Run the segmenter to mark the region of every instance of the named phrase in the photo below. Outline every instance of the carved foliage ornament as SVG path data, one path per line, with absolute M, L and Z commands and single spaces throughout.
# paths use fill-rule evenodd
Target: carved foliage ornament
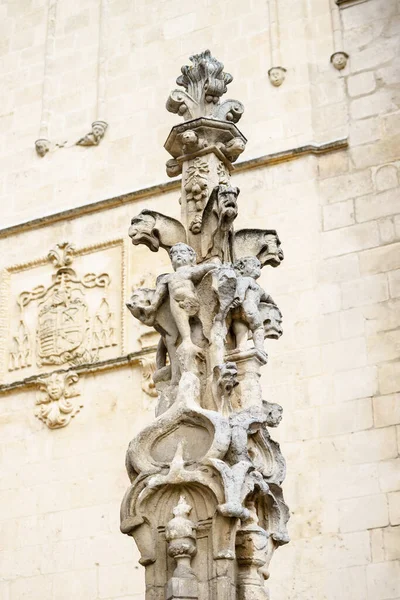
M 79 378 L 76 372 L 71 371 L 66 373 L 62 373 L 54 372 L 49 375 L 39 378 L 37 382 L 38 390 L 36 400 L 37 409 L 35 415 L 51 429 L 55 429 L 62 428 L 69 424 L 70 420 L 79 412 L 83 405 L 81 401 L 76 399 L 80 394 L 77 388 Z
M 227 100 L 220 105 L 220 99 L 227 90 L 227 85 L 234 79 L 231 75 L 223 71 L 224 65 L 212 56 L 209 49 L 199 54 L 190 56 L 191 66 L 184 65 L 181 69 L 182 74 L 177 79 L 177 84 L 183 87 L 186 91 L 175 90 L 171 93 L 167 101 L 166 107 L 168 111 L 182 115 L 187 120 L 205 116 L 236 123 L 242 116 L 244 109 L 242 103 L 234 100 Z

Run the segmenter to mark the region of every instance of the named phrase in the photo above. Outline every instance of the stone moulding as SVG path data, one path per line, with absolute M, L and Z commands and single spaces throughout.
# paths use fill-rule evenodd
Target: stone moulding
M 128 234 L 134 246 L 142 244 L 154 251 L 168 251 L 172 271 L 159 275 L 151 288 L 140 282 L 126 306 L 134 318 L 160 334 L 153 379 L 158 396 L 154 420 L 131 441 L 125 457 L 130 484 L 121 504 L 121 531 L 133 537 L 141 554 L 140 563 L 146 567 L 146 600 L 261 600 L 269 597 L 263 581 L 269 578 L 269 564 L 275 549 L 289 541 L 286 525 L 290 514 L 281 492 L 286 466 L 278 444 L 271 439 L 269 428 L 279 426 L 283 408 L 262 399 L 261 370 L 268 362 L 266 343 L 282 335 L 282 314 L 273 299 L 258 283 L 263 266 L 278 267 L 285 258 L 277 232 L 271 229 L 234 229 L 241 202 L 240 189 L 229 182 L 234 162 L 245 148 L 246 139 L 235 126 L 244 108 L 236 101 L 219 102 L 232 78 L 208 50 L 190 58 L 193 66 L 183 66 L 177 82 L 187 91 L 173 90 L 167 102 L 167 109 L 184 117 L 186 123 L 173 127 L 165 145 L 172 158 L 167 163 L 167 172 L 171 177 L 181 172 L 181 222 L 146 208 L 132 218 Z
M 176 190 L 180 188 L 180 180 L 173 180 L 147 187 L 122 195 L 83 205 L 79 207 L 58 212 L 39 218 L 30 220 L 0 229 L 0 239 L 12 236 L 25 231 L 41 228 L 55 223 L 78 218 L 82 216 L 106 210 L 125 204 L 129 204 L 146 198 Z M 347 137 L 322 144 L 316 144 L 312 143 L 248 160 L 237 163 L 234 167 L 236 173 L 290 161 L 309 155 L 317 156 L 339 151 L 347 150 L 349 146 Z

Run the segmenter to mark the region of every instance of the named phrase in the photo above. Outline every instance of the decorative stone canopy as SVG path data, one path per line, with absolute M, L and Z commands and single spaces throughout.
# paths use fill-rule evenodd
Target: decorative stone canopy
M 235 125 L 243 112 L 242 103 L 231 100 L 219 103 L 232 78 L 208 50 L 190 58 L 193 66 L 184 66 L 177 83 L 186 90 L 173 90 L 167 102 L 167 109 L 184 117 L 184 123 L 173 128 L 164 146 L 173 158 L 167 162 L 167 172 L 172 176 L 182 173 L 181 198 L 181 222 L 151 210 L 144 210 L 132 219 L 129 234 L 134 245 L 144 244 L 155 252 L 162 248 L 169 253 L 173 271 L 158 277 L 155 288 L 141 287 L 135 289 L 127 306 L 134 317 L 160 334 L 153 379 L 158 397 L 155 420 L 132 440 L 127 451 L 126 466 L 131 483 L 121 505 L 121 530 L 135 539 L 141 554 L 140 563 L 146 567 L 146 600 L 232 600 L 256 600 L 269 598 L 263 581 L 269 577 L 269 563 L 276 548 L 289 541 L 286 528 L 289 512 L 283 498 L 281 485 L 285 475 L 285 463 L 278 444 L 271 439 L 269 429 L 278 425 L 282 417 L 282 407 L 262 399 L 260 371 L 268 359 L 264 340 L 277 339 L 282 335 L 282 315 L 274 300 L 257 282 L 264 265 L 279 266 L 284 257 L 276 230 L 266 229 L 234 230 L 239 208 L 239 189 L 229 182 L 233 164 L 245 147 L 246 139 Z

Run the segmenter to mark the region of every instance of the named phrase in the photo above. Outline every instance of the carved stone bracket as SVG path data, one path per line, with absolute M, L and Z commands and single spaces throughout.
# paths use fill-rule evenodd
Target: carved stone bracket
M 73 417 L 82 409 L 83 403 L 81 399 L 75 399 L 80 396 L 77 385 L 79 380 L 77 373 L 71 371 L 66 373 L 54 372 L 38 379 L 36 384 L 38 389 L 36 400 L 37 409 L 35 413 L 36 417 L 45 423 L 49 429 L 57 429 L 62 428 L 68 425 Z

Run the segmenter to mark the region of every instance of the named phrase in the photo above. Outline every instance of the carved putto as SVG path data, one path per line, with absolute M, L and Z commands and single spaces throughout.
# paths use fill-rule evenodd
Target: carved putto
M 167 250 L 171 261 L 171 271 L 158 277 L 154 286 L 138 285 L 127 305 L 132 315 L 144 325 L 152 327 L 160 334 L 153 380 L 157 396 L 156 419 L 130 442 L 126 457 L 126 465 L 131 483 L 121 505 L 121 531 L 134 537 L 141 554 L 141 562 L 146 568 L 146 598 L 225 600 L 260 600 L 269 598 L 263 582 L 269 577 L 268 566 L 274 551 L 289 540 L 286 528 L 289 513 L 282 494 L 285 463 L 278 444 L 270 438 L 269 428 L 278 426 L 282 416 L 282 407 L 263 399 L 260 381 L 261 369 L 267 362 L 266 342 L 282 336 L 282 315 L 276 303 L 260 284 L 262 267 L 278 267 L 284 258 L 279 237 L 274 229 L 234 229 L 240 208 L 239 188 L 230 183 L 231 164 L 244 149 L 246 141 L 234 124 L 243 112 L 242 104 L 233 101 L 219 102 L 233 77 L 223 71 L 224 66 L 207 51 L 191 57 L 192 67 L 184 66 L 177 82 L 185 91 L 174 90 L 167 103 L 167 109 L 184 117 L 185 123 L 172 129 L 165 146 L 173 158 L 167 162 L 167 171 L 173 176 L 182 172 L 181 222 L 147 209 L 132 218 L 129 234 L 134 245 L 144 244 L 152 251 Z M 167 555 L 175 561 L 176 566 L 164 561 Z
M 35 415 L 51 429 L 57 429 L 67 426 L 71 420 L 81 409 L 83 405 L 80 401 L 75 399 L 81 395 L 77 388 L 79 378 L 76 372 L 71 371 L 66 373 L 53 372 L 49 375 L 39 378 L 37 382 L 38 389 L 36 401 L 37 409 Z

